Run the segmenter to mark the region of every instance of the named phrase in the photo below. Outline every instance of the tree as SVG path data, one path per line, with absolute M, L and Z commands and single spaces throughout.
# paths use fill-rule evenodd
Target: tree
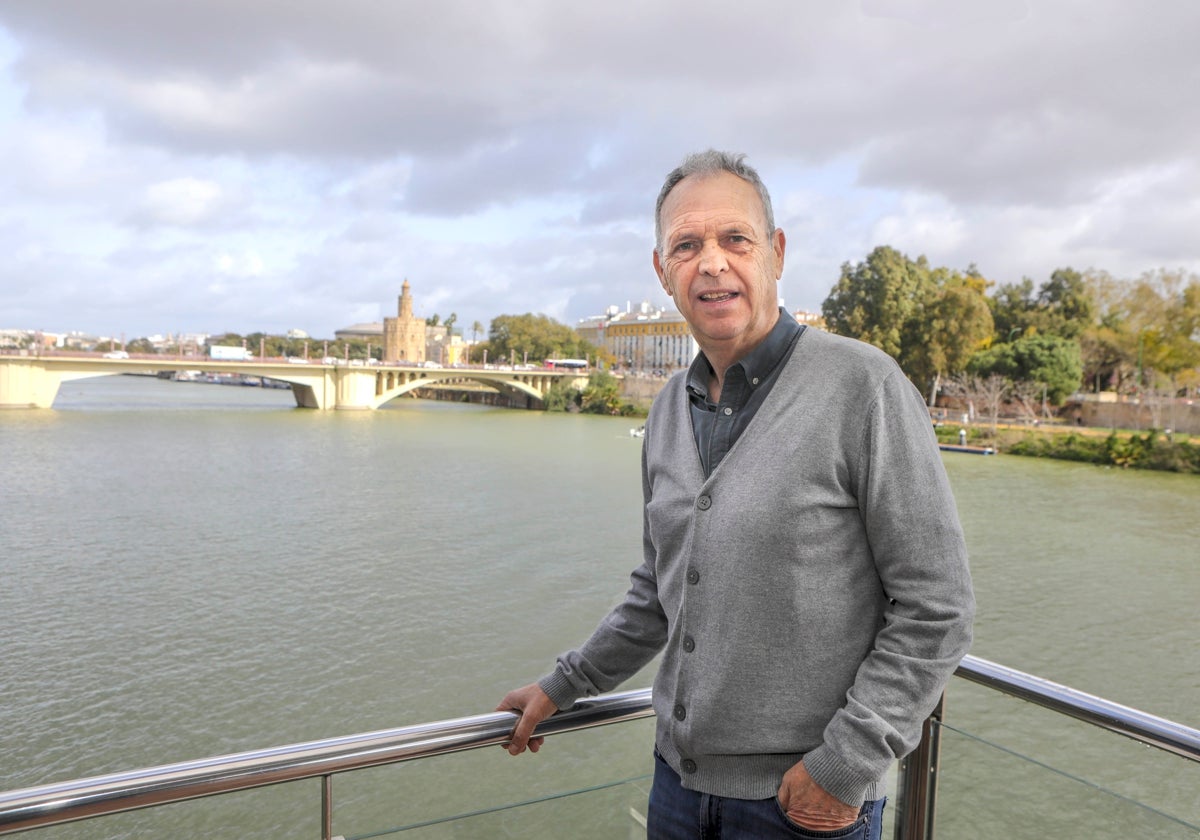
M 610 415 L 619 415 L 623 413 L 623 406 L 620 396 L 620 382 L 611 374 L 604 371 L 596 371 L 589 376 L 588 383 L 582 393 L 581 410 L 586 413 L 590 413 Z
M 1059 268 L 1034 294 L 1034 281 L 1025 277 L 1019 283 L 1000 285 L 990 300 L 997 342 L 1007 342 L 1019 336 L 1036 335 L 1054 335 L 1069 339 L 1078 339 L 1093 322 L 1096 310 L 1092 289 L 1085 276 L 1070 268 Z
M 1039 326 L 1041 333 L 1077 339 L 1093 322 L 1096 306 L 1089 287 L 1084 276 L 1071 268 L 1060 268 L 1053 272 L 1050 279 L 1040 287 L 1037 301 L 1041 316 Z
M 1039 413 L 1037 403 L 1046 398 L 1047 388 L 1041 382 L 1026 380 L 1017 380 L 1012 383 L 1010 391 L 1014 399 L 1020 408 L 1022 418 L 1031 422 L 1036 421 Z
M 945 268 L 931 269 L 923 256 L 914 261 L 888 246 L 875 248 L 861 264 L 844 264 L 839 280 L 821 307 L 829 330 L 871 343 L 893 356 L 913 383 L 933 401 L 943 377 L 963 370 L 968 360 L 992 335 L 993 324 L 985 293 L 988 283 L 972 266 L 965 275 Z
M 531 313 L 522 315 L 502 315 L 492 320 L 486 348 L 491 359 L 509 358 L 513 361 L 528 359 L 532 361 L 540 361 L 550 358 L 585 358 L 594 354 L 597 350 L 582 338 L 572 329 L 544 315 Z
M 1081 334 L 1080 341 L 1085 380 L 1094 391 L 1110 390 L 1126 394 L 1136 391 L 1138 384 L 1138 344 L 1136 319 L 1131 318 L 1129 282 L 1110 277 L 1107 273 L 1092 271 L 1088 276 L 1089 292 L 1095 306 L 1095 322 Z
M 977 274 L 963 275 L 940 267 L 930 274 L 931 283 L 925 288 L 925 297 L 906 326 L 902 366 L 915 384 L 929 386 L 929 404 L 934 405 L 942 377 L 964 371 L 969 360 L 993 334 L 993 322 L 985 295 L 987 281 Z
M 879 245 L 863 261 L 857 264 L 843 263 L 841 276 L 822 305 L 822 312 L 829 330 L 838 334 L 854 337 L 874 345 L 899 360 L 904 348 L 904 329 L 925 296 L 925 287 L 929 285 L 928 268 L 923 257 L 915 263 L 891 247 Z
M 947 390 L 967 401 L 970 414 L 975 415 L 978 405 L 986 410 L 985 415 L 989 418 L 992 436 L 996 436 L 999 411 L 1009 391 L 1009 382 L 1003 375 L 993 373 L 985 377 L 964 373 L 960 373 L 951 378 Z
M 1060 337 L 1047 335 L 1033 335 L 1008 343 L 995 345 L 977 354 L 967 366 L 971 373 L 984 377 L 997 373 L 1013 383 L 1022 382 L 1037 383 L 1044 387 L 1047 400 L 1054 405 L 1058 405 L 1079 388 L 1082 377 L 1082 365 L 1078 342 Z
M 1200 276 L 1179 272 L 1160 270 L 1146 273 L 1135 281 L 1120 281 L 1098 272 L 1089 278 L 1093 299 L 1097 304 L 1099 321 L 1081 337 L 1088 380 L 1128 394 L 1135 393 L 1147 400 L 1160 390 L 1168 403 L 1179 389 L 1198 381 L 1200 364 Z
M 543 401 L 543 405 L 546 411 L 553 412 L 579 412 L 582 399 L 582 392 L 570 381 L 566 379 L 557 379 L 550 387 Z

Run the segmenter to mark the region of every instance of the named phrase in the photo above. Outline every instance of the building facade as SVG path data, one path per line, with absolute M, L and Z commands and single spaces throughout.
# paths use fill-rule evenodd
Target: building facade
M 631 373 L 667 375 L 688 366 L 697 354 L 698 348 L 684 319 L 678 312 L 656 309 L 644 301 L 638 308 L 621 313 L 611 306 L 605 316 L 584 321 L 576 328 L 581 336 L 604 349 L 614 357 L 616 369 Z
M 581 337 L 611 354 L 615 360 L 615 369 L 636 374 L 668 375 L 691 364 L 699 351 L 688 324 L 677 311 L 654 308 L 649 302 L 643 302 L 637 308 L 627 305 L 627 311 L 621 312 L 619 306 L 610 306 L 604 314 L 580 321 L 576 328 Z M 824 330 L 824 320 L 820 313 L 798 310 L 793 313 L 798 323 Z

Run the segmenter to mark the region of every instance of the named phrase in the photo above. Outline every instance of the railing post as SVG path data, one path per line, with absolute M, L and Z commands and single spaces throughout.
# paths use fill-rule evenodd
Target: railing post
M 321 777 L 322 793 L 322 840 L 341 840 L 332 836 L 332 827 L 333 807 L 332 790 L 333 774 L 326 774 Z
M 894 840 L 933 840 L 935 815 L 938 765 L 940 754 L 940 725 L 943 719 L 945 698 L 944 692 L 932 714 L 923 724 L 921 740 L 915 750 L 900 761 Z

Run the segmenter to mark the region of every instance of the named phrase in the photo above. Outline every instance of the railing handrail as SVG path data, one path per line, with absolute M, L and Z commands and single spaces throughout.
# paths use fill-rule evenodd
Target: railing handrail
M 511 712 L 485 714 L 233 754 L 46 785 L 0 793 L 0 834 L 241 790 L 449 753 L 507 742 L 515 721 Z M 653 716 L 649 688 L 594 697 L 542 723 L 537 732 L 542 735 L 556 734 Z
M 40 827 L 229 792 L 299 780 L 504 743 L 509 737 L 515 719 L 510 712 L 485 714 L 227 755 L 46 785 L 0 793 L 0 835 Z M 1200 763 L 1200 731 L 1120 704 L 972 656 L 965 657 L 956 675 L 1131 738 Z M 650 688 L 593 697 L 539 725 L 538 735 L 551 735 L 653 716 Z
M 1188 759 L 1200 763 L 1200 731 L 1176 722 L 983 659 L 967 655 L 956 671 L 957 676 L 1002 692 Z

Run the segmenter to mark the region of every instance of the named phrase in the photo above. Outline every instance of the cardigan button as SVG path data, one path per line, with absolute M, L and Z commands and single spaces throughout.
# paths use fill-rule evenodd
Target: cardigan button
M 673 710 L 673 714 L 676 720 L 683 721 L 686 717 L 686 708 L 681 704 L 676 704 Z
M 687 571 L 686 578 L 689 584 L 698 584 L 700 577 L 699 573 L 696 569 L 692 568 Z
M 695 648 L 695 643 L 694 638 L 689 635 L 685 635 L 682 641 L 682 647 L 685 652 L 693 652 Z
M 712 503 L 711 497 L 707 495 L 702 495 L 697 500 L 697 507 L 703 511 L 707 510 L 711 507 Z
M 697 766 L 694 760 L 688 759 L 684 759 L 681 763 L 681 768 L 684 773 L 692 774 L 697 771 Z

